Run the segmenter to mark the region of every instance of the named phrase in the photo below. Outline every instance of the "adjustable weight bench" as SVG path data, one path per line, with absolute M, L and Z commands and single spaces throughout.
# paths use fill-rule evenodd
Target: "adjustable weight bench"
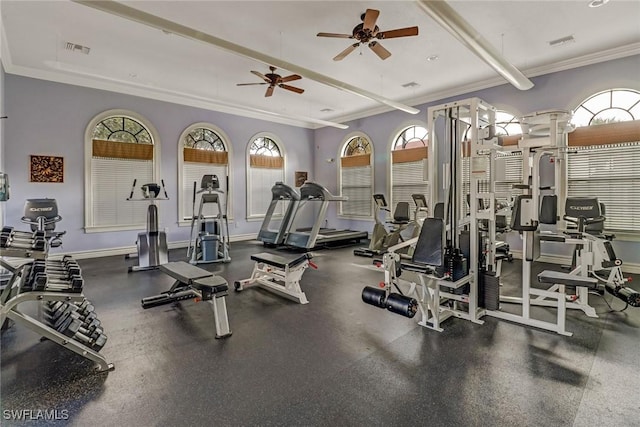
M 156 296 L 146 297 L 141 300 L 142 308 L 144 309 L 190 299 L 209 301 L 213 308 L 216 331 L 216 338 L 224 338 L 231 335 L 227 313 L 225 298 L 228 294 L 228 285 L 226 280 L 222 277 L 183 261 L 161 264 L 158 269 L 177 280 L 169 290 Z
M 278 255 L 267 253 L 259 253 L 251 256 L 251 260 L 255 261 L 255 263 L 251 277 L 234 283 L 234 287 L 237 292 L 241 292 L 244 288 L 254 284 L 279 295 L 293 300 L 302 304 L 308 303 L 305 293 L 301 290 L 300 281 L 306 269 L 310 266 L 314 269 L 318 267 L 310 261 L 313 255 L 306 253 L 294 258 L 287 258 Z
M 573 288 L 580 287 L 584 287 L 593 290 L 597 288 L 598 283 L 597 279 L 588 277 L 579 276 L 572 274 L 562 272 L 547 270 L 545 270 L 537 275 L 539 283 L 545 283 L 557 285 L 562 285 Z

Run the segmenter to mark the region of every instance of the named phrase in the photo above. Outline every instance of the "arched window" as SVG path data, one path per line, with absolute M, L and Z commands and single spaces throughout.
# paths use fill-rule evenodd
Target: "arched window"
M 249 143 L 247 151 L 248 162 L 247 189 L 247 206 L 248 218 L 261 218 L 265 215 L 271 201 L 272 196 L 271 189 L 275 183 L 279 181 L 284 182 L 285 176 L 285 157 L 282 144 L 277 139 L 275 135 L 260 133 L 252 138 Z M 274 212 L 275 215 L 283 215 L 282 206 L 280 206 L 280 212 Z
M 339 215 L 350 217 L 363 217 L 370 218 L 373 213 L 372 209 L 373 197 L 373 168 L 372 164 L 373 148 L 371 141 L 366 135 L 359 133 L 347 138 L 341 147 L 340 153 L 340 195 L 348 197 L 348 201 L 344 202 L 340 202 L 340 208 Z
M 411 196 L 416 193 L 425 195 L 428 198 L 428 172 L 427 159 L 428 131 L 425 126 L 417 125 L 413 125 L 403 129 L 396 137 L 392 147 L 391 158 L 391 212 L 393 212 L 398 202 L 409 202 L 411 206 L 415 209 L 415 205 Z
M 229 146 L 228 139 L 222 130 L 209 123 L 196 123 L 185 129 L 180 138 L 178 155 L 179 163 L 178 168 L 181 185 L 179 199 L 180 212 L 179 217 L 183 222 L 189 221 L 199 208 L 201 194 L 196 194 L 194 202 L 194 183 L 195 181 L 196 193 L 200 190 L 201 180 L 204 175 L 217 175 L 220 186 L 225 195 L 222 200 L 226 206 L 227 214 L 232 217 L 229 176 Z M 211 206 L 205 205 L 203 215 L 216 215 L 218 210 Z
M 88 124 L 85 134 L 85 154 L 88 171 L 85 180 L 85 226 L 87 231 L 102 231 L 140 228 L 145 226 L 147 205 L 144 203 L 126 200 L 130 194 L 133 181 L 137 179 L 138 187 L 144 183 L 155 182 L 158 178 L 157 168 L 159 153 L 159 147 L 157 133 L 145 119 L 133 112 L 121 110 L 111 110 L 99 114 Z
M 636 215 L 640 207 L 640 131 L 640 92 L 632 89 L 612 89 L 594 94 L 575 107 L 572 122 L 577 127 L 575 131 L 569 134 L 568 141 L 569 146 L 567 168 L 567 195 L 571 197 L 596 197 L 605 207 L 605 227 L 610 230 L 635 233 L 640 232 L 640 216 Z

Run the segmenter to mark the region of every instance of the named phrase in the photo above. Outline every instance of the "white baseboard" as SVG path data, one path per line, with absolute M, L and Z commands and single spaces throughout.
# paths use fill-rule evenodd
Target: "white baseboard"
M 76 259 L 84 259 L 105 257 L 112 256 L 123 256 L 129 254 L 135 254 L 138 248 L 134 245 L 130 246 L 113 248 L 71 252 L 58 252 L 49 254 L 49 259 L 55 260 L 60 259 L 65 255 L 69 255 Z M 253 240 L 257 238 L 257 233 L 249 233 L 251 234 L 232 235 L 230 238 L 230 243 L 242 241 Z M 187 248 L 189 244 L 189 241 L 178 241 L 174 242 L 169 242 L 167 245 L 169 250 L 174 249 Z
M 570 265 L 573 259 L 569 256 L 561 255 L 541 254 L 537 261 L 538 262 L 548 263 L 562 265 Z M 622 269 L 624 273 L 640 274 L 640 264 L 636 263 L 625 263 L 623 260 Z M 522 259 L 522 251 L 518 250 L 511 250 L 510 252 L 512 253 L 514 258 L 518 259 Z

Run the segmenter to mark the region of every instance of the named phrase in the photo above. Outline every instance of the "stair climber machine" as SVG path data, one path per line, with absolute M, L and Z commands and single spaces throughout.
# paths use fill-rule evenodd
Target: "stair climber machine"
M 134 179 L 129 197 L 125 200 L 130 201 L 143 201 L 149 203 L 147 210 L 147 216 L 146 231 L 139 233 L 136 241 L 138 265 L 134 266 L 129 266 L 128 272 L 133 272 L 156 269 L 161 265 L 168 263 L 168 251 L 166 235 L 165 231 L 160 231 L 158 225 L 158 211 L 156 201 L 169 200 L 163 180 L 161 180 L 161 185 L 154 183 L 143 184 L 140 188 L 142 196 L 138 198 L 134 198 L 135 188 L 136 190 L 137 179 Z M 126 255 L 125 259 L 131 258 L 131 255 Z
M 262 225 L 258 234 L 257 240 L 262 241 L 265 246 L 278 246 L 283 245 L 295 215 L 300 204 L 300 193 L 294 188 L 282 182 L 276 182 L 271 190 L 272 194 L 272 200 L 265 215 Z M 284 213 L 280 221 L 279 225 L 277 225 L 277 220 L 274 219 L 274 214 L 280 205 Z M 278 229 L 270 228 L 276 225 Z
M 197 191 L 197 182 L 194 182 L 193 191 L 193 199 L 190 238 L 187 255 L 191 264 L 197 264 L 223 262 L 230 262 L 228 218 L 226 208 L 226 200 L 222 200 L 225 194 L 219 187 L 219 181 L 217 175 L 204 175 L 201 180 L 200 189 Z M 197 195 L 201 195 L 197 213 L 195 212 Z M 209 206 L 214 213 L 206 215 Z
M 387 214 L 391 212 L 387 204 L 383 194 L 374 194 L 373 198 L 375 205 L 375 211 L 374 215 L 375 223 L 370 239 L 370 245 L 366 248 L 355 248 L 354 255 L 358 256 L 371 257 L 385 253 L 389 247 L 397 245 L 402 239 L 401 233 L 406 229 L 409 223 L 409 202 L 398 202 L 393 214 L 393 220 L 385 222 L 394 228 L 388 230 L 384 223 L 380 218 L 380 214 L 386 212 Z

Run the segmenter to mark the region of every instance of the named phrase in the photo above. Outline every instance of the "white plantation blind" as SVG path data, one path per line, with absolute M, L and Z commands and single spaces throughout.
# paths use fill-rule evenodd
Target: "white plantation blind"
M 346 167 L 341 167 L 341 195 L 348 197 L 348 201 L 344 202 L 340 202 L 341 206 L 341 215 L 349 216 L 372 217 L 373 190 L 372 181 L 372 169 L 369 164 L 368 166 Z
M 497 153 L 496 159 L 495 184 L 495 197 L 497 201 L 509 201 L 514 195 L 521 194 L 523 190 L 514 189 L 512 185 L 521 183 L 522 179 L 522 152 L 517 151 L 511 152 L 503 152 Z M 469 214 L 469 207 L 466 201 L 466 195 L 470 193 L 470 161 L 468 157 L 462 158 L 463 193 L 465 194 L 464 205 L 464 210 L 465 214 Z M 478 181 L 478 192 L 490 192 L 490 172 L 487 168 L 485 179 Z
M 398 202 L 408 202 L 413 210 L 415 207 L 411 195 L 416 193 L 425 195 L 427 198 L 429 189 L 428 187 L 427 158 L 412 162 L 396 163 L 392 163 L 392 192 L 391 211 L 393 212 Z
M 640 208 L 640 142 L 633 142 L 608 145 L 580 147 L 570 147 L 568 154 L 568 186 L 567 191 L 569 197 L 597 197 L 600 203 L 604 203 L 606 210 L 605 228 L 609 230 L 640 232 L 640 217 L 637 213 Z
M 249 216 L 265 216 L 272 199 L 271 187 L 278 181 L 284 182 L 284 169 L 250 167 L 249 172 L 250 191 L 251 193 L 249 198 L 250 202 L 249 211 Z M 282 215 L 284 204 L 279 203 L 273 215 Z
M 504 152 L 498 153 L 496 160 L 496 183 L 495 181 L 496 197 L 498 200 L 505 199 L 509 199 L 513 196 L 521 194 L 522 190 L 512 188 L 514 184 L 518 184 L 522 182 L 522 170 L 523 160 L 521 151 L 513 151 L 511 152 Z
M 195 206 L 195 210 L 193 207 L 193 183 L 196 182 L 196 191 L 200 191 L 201 180 L 204 175 L 217 175 L 220 187 L 224 193 L 221 197 L 222 210 L 227 202 L 227 175 L 228 177 L 227 165 L 206 163 L 184 162 L 183 167 L 183 180 L 182 184 L 183 204 L 181 212 L 181 217 L 186 220 L 190 220 L 193 214 L 197 216 L 202 193 L 196 195 Z M 206 216 L 218 215 L 217 207 L 212 204 L 205 204 L 203 214 Z M 231 207 L 227 205 L 227 212 L 231 217 Z
M 136 225 L 145 226 L 148 203 L 140 201 L 126 201 L 130 194 L 133 180 L 137 179 L 136 187 L 132 198 L 142 198 L 140 186 L 153 182 L 153 161 L 145 160 L 119 159 L 92 157 L 91 164 L 91 189 L 93 226 L 125 226 Z

